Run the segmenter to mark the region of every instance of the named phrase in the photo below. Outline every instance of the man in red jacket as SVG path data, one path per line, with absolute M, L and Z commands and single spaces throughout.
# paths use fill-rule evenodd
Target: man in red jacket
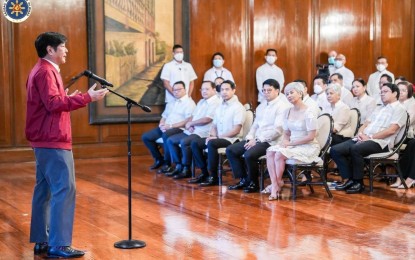
M 72 140 L 70 116 L 69 112 L 85 106 L 90 102 L 101 100 L 108 93 L 107 89 L 95 90 L 96 83 L 86 93 L 82 93 L 77 90 L 69 96 L 64 88 L 59 67 L 66 62 L 67 49 L 65 45 L 67 39 L 64 35 L 53 32 L 46 32 L 37 37 L 35 45 L 39 60 L 30 73 L 26 84 L 27 92 L 27 100 L 26 137 L 34 150 L 36 162 L 36 183 L 33 194 L 30 242 L 35 243 L 34 251 L 35 255 L 47 253 L 48 257 L 61 257 L 70 258 L 83 256 L 84 252 L 71 248 L 75 202 L 75 178 L 72 148 Z

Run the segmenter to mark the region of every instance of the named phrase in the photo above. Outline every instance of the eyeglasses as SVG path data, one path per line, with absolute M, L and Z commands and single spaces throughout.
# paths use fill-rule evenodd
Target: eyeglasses
M 274 89 L 262 89 L 262 93 L 271 93 L 273 90 Z
M 177 88 L 179 89 L 174 89 L 171 91 L 176 92 L 177 92 L 184 89 L 185 88 Z

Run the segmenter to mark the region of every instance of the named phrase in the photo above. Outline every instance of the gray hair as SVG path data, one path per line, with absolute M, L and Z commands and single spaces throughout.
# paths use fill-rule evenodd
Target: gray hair
M 301 94 L 303 97 L 304 95 L 305 89 L 303 84 L 302 84 L 298 82 L 292 82 L 288 84 L 287 84 L 284 90 L 284 94 L 286 94 L 292 90 L 294 89 L 295 90 Z
M 326 93 L 330 90 L 332 90 L 340 96 L 341 96 L 341 91 L 342 93 L 341 86 L 337 83 L 333 83 L 329 84 L 325 90 L 326 94 L 328 94 Z

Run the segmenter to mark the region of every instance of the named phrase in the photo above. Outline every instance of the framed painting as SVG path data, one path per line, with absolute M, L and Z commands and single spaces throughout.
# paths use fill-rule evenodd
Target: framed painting
M 89 70 L 105 79 L 113 84 L 112 90 L 139 103 L 150 107 L 152 111 L 149 113 L 142 111 L 139 107 L 132 109 L 131 118 L 132 122 L 153 122 L 158 121 L 164 108 L 165 92 L 160 76 L 163 65 L 172 59 L 172 46 L 176 43 L 181 44 L 184 48 L 186 56 L 189 57 L 189 23 L 188 12 L 189 5 L 188 0 L 96 0 L 87 2 L 88 26 L 88 58 Z M 89 124 L 126 123 L 127 119 L 126 101 L 116 95 L 109 93 L 102 102 L 94 102 L 89 104 Z

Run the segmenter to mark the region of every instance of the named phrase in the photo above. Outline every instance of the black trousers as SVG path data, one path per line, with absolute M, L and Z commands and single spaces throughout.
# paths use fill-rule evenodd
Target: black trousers
M 415 179 L 415 160 L 414 156 L 415 152 L 415 138 L 410 140 L 409 140 L 403 154 L 401 156 L 399 160 L 400 165 L 400 169 L 402 173 L 404 178 L 410 177 L 411 179 Z
M 379 153 L 388 151 L 388 147 L 383 148 L 377 143 L 371 140 L 362 142 L 357 142 L 352 140 L 348 140 L 348 141 L 332 146 L 330 152 L 331 157 L 337 165 L 341 176 L 345 179 L 350 179 L 359 180 L 363 179 L 364 161 L 364 157 L 365 157 L 371 154 Z
M 245 182 L 249 183 L 252 181 L 258 185 L 258 158 L 266 154 L 266 151 L 270 144 L 266 142 L 257 143 L 256 145 L 247 150 L 243 146 L 248 142 L 244 141 L 240 141 L 242 142 L 235 143 L 227 147 L 226 152 L 227 157 L 229 161 L 235 178 L 245 179 Z

